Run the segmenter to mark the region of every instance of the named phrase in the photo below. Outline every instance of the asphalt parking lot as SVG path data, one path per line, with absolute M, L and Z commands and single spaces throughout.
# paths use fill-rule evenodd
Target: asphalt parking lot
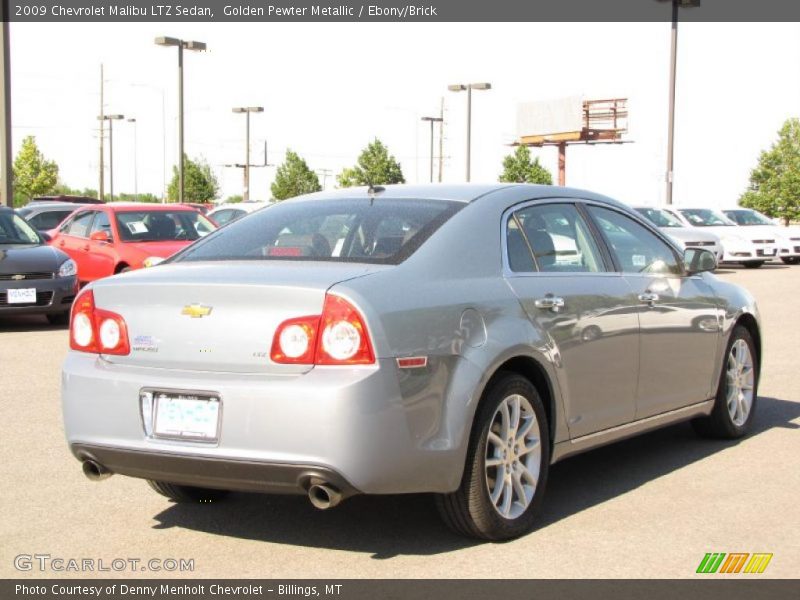
M 351 498 L 332 511 L 315 511 L 304 497 L 271 497 L 237 494 L 223 504 L 178 506 L 151 491 L 143 481 L 115 476 L 99 484 L 87 481 L 64 441 L 59 394 L 60 365 L 68 346 L 67 329 L 50 327 L 43 318 L 0 319 L 0 360 L 3 400 L 0 404 L 3 456 L 0 466 L 0 577 L 82 576 L 86 574 L 14 570 L 14 557 L 20 554 L 46 554 L 69 559 L 194 558 L 194 572 L 105 573 L 101 576 L 140 576 L 311 578 L 458 578 L 691 577 L 706 552 L 773 552 L 765 577 L 796 577 L 800 560 L 798 499 L 800 495 L 800 401 L 796 347 L 800 338 L 800 266 L 769 265 L 757 270 L 725 268 L 718 277 L 744 285 L 757 297 L 763 316 L 765 355 L 754 433 L 735 444 L 698 439 L 686 423 L 563 461 L 552 469 L 539 529 L 516 541 L 500 544 L 480 544 L 454 536 L 441 524 L 429 496 Z

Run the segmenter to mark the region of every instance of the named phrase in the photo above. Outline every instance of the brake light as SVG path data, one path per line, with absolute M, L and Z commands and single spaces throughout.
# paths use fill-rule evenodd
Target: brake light
M 373 364 L 375 360 L 367 329 L 363 318 L 355 307 L 342 297 L 330 294 L 326 294 L 322 315 L 296 318 L 285 321 L 277 328 L 273 341 L 270 355 L 273 362 L 287 364 L 346 365 Z
M 88 290 L 80 294 L 74 303 L 72 311 L 70 331 L 70 349 L 89 353 L 121 355 L 126 355 L 130 353 L 130 349 L 126 324 L 123 318 L 119 315 L 110 311 L 96 308 L 92 291 Z

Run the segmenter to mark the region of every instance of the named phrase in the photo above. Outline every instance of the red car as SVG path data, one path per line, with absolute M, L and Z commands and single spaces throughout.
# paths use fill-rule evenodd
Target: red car
M 216 229 L 216 225 L 192 208 L 179 205 L 139 203 L 112 203 L 103 205 L 88 206 L 73 213 L 60 227 L 49 243 L 67 254 L 77 263 L 79 281 L 84 283 L 132 269 L 137 269 L 160 261 Z

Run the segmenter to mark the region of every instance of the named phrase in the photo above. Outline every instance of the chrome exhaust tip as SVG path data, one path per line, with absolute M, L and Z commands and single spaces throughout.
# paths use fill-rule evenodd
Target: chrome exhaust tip
M 82 471 L 87 478 L 92 481 L 101 481 L 110 477 L 114 474 L 109 470 L 93 460 L 85 460 L 82 464 Z
M 335 507 L 342 501 L 342 493 L 330 486 L 325 484 L 316 484 L 309 487 L 308 496 L 311 503 L 316 509 L 324 510 Z

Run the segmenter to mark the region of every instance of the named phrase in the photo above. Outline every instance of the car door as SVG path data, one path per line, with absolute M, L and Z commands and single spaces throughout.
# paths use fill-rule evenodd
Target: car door
M 105 210 L 97 211 L 89 233 L 89 250 L 85 258 L 86 269 L 85 274 L 87 280 L 92 280 L 113 275 L 117 260 L 117 254 L 114 245 L 114 236 L 109 219 L 109 214 Z M 91 234 L 102 231 L 110 235 L 110 241 L 97 241 L 91 239 Z
M 637 296 L 641 336 L 636 419 L 644 418 L 706 400 L 710 398 L 720 329 L 719 311 L 713 291 L 704 279 L 704 275 L 686 276 L 681 259 L 675 249 L 651 228 L 612 208 L 590 205 L 588 211 L 606 240 L 617 267 Z
M 546 335 L 553 355 L 571 437 L 575 438 L 632 421 L 635 417 L 638 368 L 638 341 L 639 337 L 638 308 L 631 290 L 624 278 L 613 270 L 610 258 L 576 204 L 569 201 L 538 202 L 513 208 L 504 215 L 505 277 L 534 326 Z
M 94 217 L 95 211 L 91 210 L 76 212 L 60 229 L 57 238 L 53 240 L 53 245 L 66 253 L 76 262 L 78 270 L 78 277 L 80 281 L 89 281 L 88 275 L 91 270 L 88 260 L 89 248 L 89 235 Z

